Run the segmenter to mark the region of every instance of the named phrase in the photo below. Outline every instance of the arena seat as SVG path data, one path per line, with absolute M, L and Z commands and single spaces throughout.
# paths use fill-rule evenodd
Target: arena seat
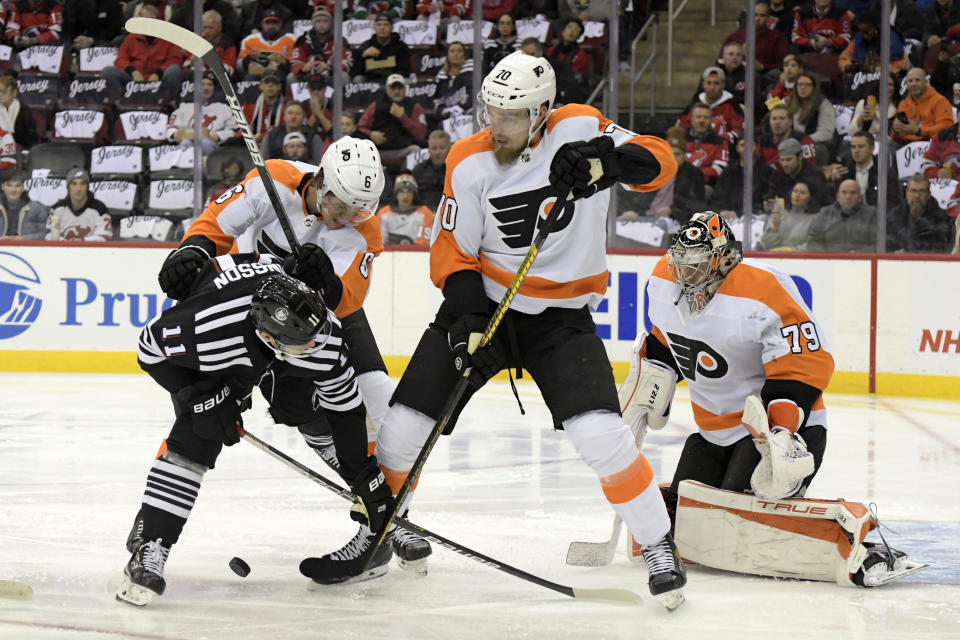
M 59 142 L 50 142 L 35 144 L 31 149 L 27 166 L 27 171 L 31 174 L 35 169 L 48 170 L 50 176 L 65 177 L 70 168 L 79 167 L 85 167 L 85 157 L 82 149 L 74 144 Z

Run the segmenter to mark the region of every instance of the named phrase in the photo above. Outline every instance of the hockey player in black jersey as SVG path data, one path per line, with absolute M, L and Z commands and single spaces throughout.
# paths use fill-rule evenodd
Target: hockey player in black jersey
M 176 543 L 193 507 L 205 472 L 212 469 L 223 447 L 239 442 L 242 411 L 249 407 L 253 387 L 257 385 L 270 404 L 270 413 L 276 422 L 293 426 L 309 424 L 321 413 L 330 425 L 342 474 L 359 498 L 350 516 L 362 522 L 359 538 L 380 534 L 385 516 L 392 507 L 392 498 L 374 457 L 367 455 L 365 412 L 353 368 L 347 358 L 341 323 L 316 292 L 283 272 L 279 259 L 269 255 L 241 254 L 220 256 L 206 263 L 183 300 L 149 322 L 140 336 L 138 358 L 141 367 L 173 397 L 175 421 L 148 475 L 139 511 L 126 546 L 131 553 L 117 599 L 141 607 L 165 590 L 164 565 L 172 545 Z M 374 577 L 385 572 L 393 551 L 387 544 L 364 573 L 360 558 L 351 555 L 355 540 L 324 558 L 324 570 L 318 582 L 334 582 Z

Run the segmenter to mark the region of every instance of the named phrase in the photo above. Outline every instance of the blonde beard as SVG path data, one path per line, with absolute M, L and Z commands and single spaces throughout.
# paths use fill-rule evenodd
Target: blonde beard
M 525 146 L 519 149 L 512 149 L 504 147 L 495 148 L 493 151 L 495 158 L 500 165 L 509 165 L 516 161 L 526 147 Z

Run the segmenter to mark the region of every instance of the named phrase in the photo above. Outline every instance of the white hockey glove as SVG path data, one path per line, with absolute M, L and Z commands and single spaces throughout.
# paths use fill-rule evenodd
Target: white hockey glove
M 796 495 L 805 479 L 814 472 L 814 456 L 808 452 L 805 442 L 795 431 L 802 423 L 803 411 L 789 401 L 770 402 L 769 412 L 772 419 L 768 419 L 768 411 L 764 409 L 762 402 L 757 396 L 750 396 L 746 400 L 743 415 L 743 422 L 754 438 L 754 443 L 762 458 L 751 476 L 751 488 L 756 496 L 766 499 L 779 499 Z M 788 420 L 782 420 L 784 414 L 791 416 Z M 789 406 L 776 406 L 786 402 Z M 783 422 L 793 422 L 793 424 L 778 424 Z M 770 421 L 774 425 L 771 430 Z
M 656 430 L 663 428 L 668 421 L 672 399 L 676 388 L 676 374 L 670 366 L 658 361 L 641 358 L 640 354 L 644 347 L 645 333 L 641 333 L 633 344 L 629 374 L 619 388 L 618 394 L 624 422 L 629 425 L 636 435 L 641 424 L 645 421 L 647 426 Z

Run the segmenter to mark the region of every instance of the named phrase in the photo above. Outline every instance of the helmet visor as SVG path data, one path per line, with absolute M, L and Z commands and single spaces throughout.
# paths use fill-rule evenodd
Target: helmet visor
M 484 127 L 490 127 L 493 133 L 503 135 L 528 134 L 531 127 L 531 113 L 529 109 L 505 109 L 497 107 L 489 106 L 481 102 L 478 114 L 479 123 Z
M 331 191 L 327 191 L 319 197 L 319 206 L 326 216 L 338 223 L 348 226 L 355 226 L 367 220 L 373 216 L 372 211 L 358 207 L 351 206 L 345 203 Z

